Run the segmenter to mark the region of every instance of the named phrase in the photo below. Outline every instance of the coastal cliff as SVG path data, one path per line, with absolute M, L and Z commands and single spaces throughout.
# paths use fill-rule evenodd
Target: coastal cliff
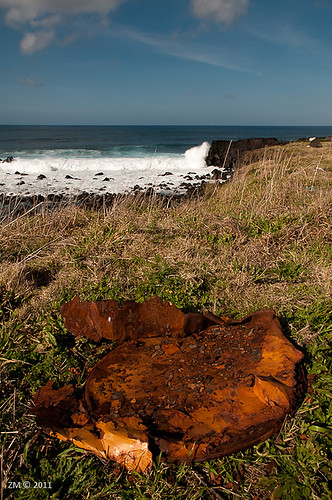
M 273 137 L 268 138 L 259 138 L 241 139 L 236 141 L 218 140 L 212 141 L 206 160 L 207 166 L 223 167 L 227 171 L 231 172 L 241 161 L 245 153 L 266 147 L 287 144 L 287 141 L 281 141 Z

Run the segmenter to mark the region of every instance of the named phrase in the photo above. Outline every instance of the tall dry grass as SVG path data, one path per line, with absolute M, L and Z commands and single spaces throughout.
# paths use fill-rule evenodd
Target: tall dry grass
M 330 233 L 331 198 L 330 183 L 331 169 L 324 168 L 332 158 L 332 145 L 326 142 L 321 150 L 310 150 L 303 144 L 295 144 L 265 150 L 256 162 L 245 165 L 236 172 L 231 181 L 223 185 L 210 185 L 203 197 L 169 204 L 168 208 L 156 198 L 130 198 L 116 200 L 112 206 L 98 211 L 89 210 L 72 205 L 52 210 L 40 208 L 37 214 L 31 213 L 14 221 L 2 223 L 0 238 L 0 285 L 3 290 L 13 289 L 18 293 L 30 296 L 29 307 L 43 307 L 69 286 L 81 294 L 88 284 L 98 284 L 103 278 L 116 284 L 121 296 L 130 297 L 133 288 L 159 267 L 155 257 L 168 266 L 173 274 L 184 280 L 209 281 L 210 295 L 207 306 L 217 308 L 223 303 L 227 310 L 247 310 L 257 307 L 272 306 L 281 308 L 295 296 L 304 283 L 318 285 L 329 295 L 331 274 L 328 252 Z M 294 276 L 281 278 L 287 264 Z M 291 286 L 294 293 L 288 293 Z

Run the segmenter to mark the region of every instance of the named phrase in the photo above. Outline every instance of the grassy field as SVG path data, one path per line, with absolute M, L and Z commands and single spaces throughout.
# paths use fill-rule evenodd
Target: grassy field
M 331 287 L 331 196 L 332 142 L 324 142 L 321 149 L 308 148 L 306 143 L 295 143 L 262 151 L 254 163 L 244 164 L 227 184 L 210 186 L 200 198 L 165 204 L 154 197 L 117 200 L 112 207 L 97 211 L 70 206 L 2 221 L 0 227 L 0 424 L 1 498 L 36 499 L 187 499 L 308 499 L 327 500 L 332 497 L 328 482 L 331 477 L 331 356 L 330 345 L 332 326 Z M 76 339 L 64 329 L 58 306 L 77 294 L 84 300 L 113 299 L 131 299 L 142 301 L 155 294 L 185 310 L 210 310 L 216 314 L 239 318 L 261 308 L 273 308 L 281 320 L 285 333 L 304 352 L 309 391 L 296 414 L 286 419 L 278 435 L 244 452 L 200 464 L 166 466 L 160 459 L 148 474 L 127 473 L 114 463 L 107 462 L 65 443 L 49 438 L 37 426 L 29 411 L 32 394 L 51 378 L 59 387 L 68 383 L 81 387 L 90 368 L 114 346 L 106 343 L 97 345 L 84 339 Z M 25 480 L 43 488 L 23 488 Z

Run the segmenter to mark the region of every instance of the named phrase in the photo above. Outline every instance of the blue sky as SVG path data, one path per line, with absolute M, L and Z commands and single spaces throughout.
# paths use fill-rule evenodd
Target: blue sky
M 272 2 L 265 0 L 0 0 L 1 77 L 0 82 L 0 124 L 159 124 L 254 125 L 332 125 L 332 0 L 280 0 Z

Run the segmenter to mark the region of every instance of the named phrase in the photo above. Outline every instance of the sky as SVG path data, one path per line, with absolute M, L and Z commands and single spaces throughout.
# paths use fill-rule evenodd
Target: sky
M 0 120 L 1 124 L 177 125 L 332 125 L 332 0 L 27 0 L 0 0 L 0 45 L 1 49 Z

